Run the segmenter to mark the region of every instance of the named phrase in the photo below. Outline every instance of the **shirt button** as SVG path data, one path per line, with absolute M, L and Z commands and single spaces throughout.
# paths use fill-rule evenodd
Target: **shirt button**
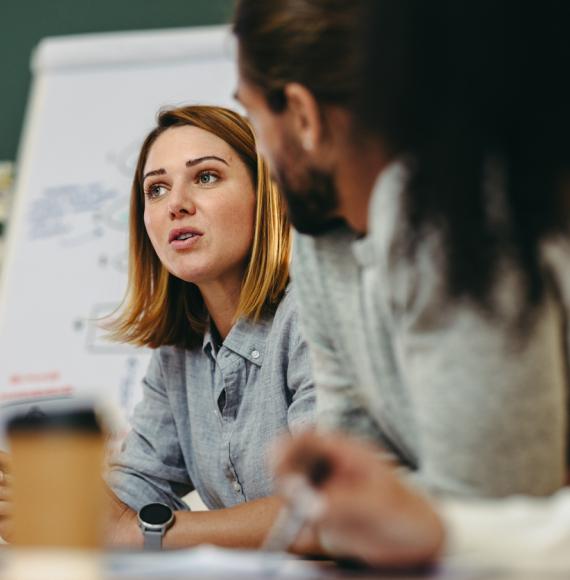
M 241 488 L 240 484 L 236 481 L 233 483 L 233 487 L 234 491 L 238 493 L 241 492 Z
M 260 356 L 260 355 L 259 351 L 255 350 L 254 349 L 251 353 L 251 357 L 254 359 L 258 359 Z

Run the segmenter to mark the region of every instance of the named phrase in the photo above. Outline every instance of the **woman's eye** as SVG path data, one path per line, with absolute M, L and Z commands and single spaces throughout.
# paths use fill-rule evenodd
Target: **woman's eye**
M 155 199 L 162 196 L 166 191 L 166 190 L 165 186 L 158 184 L 153 184 L 148 187 L 146 191 L 146 196 L 150 199 Z
M 210 185 L 214 183 L 219 179 L 218 175 L 213 172 L 209 171 L 202 171 L 198 176 L 198 182 L 202 185 Z

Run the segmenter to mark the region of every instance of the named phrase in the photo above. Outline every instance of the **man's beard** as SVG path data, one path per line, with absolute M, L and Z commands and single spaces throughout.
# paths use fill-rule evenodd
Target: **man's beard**
M 307 169 L 302 178 L 303 186 L 293 186 L 286 170 L 287 164 L 283 163 L 276 167 L 276 178 L 287 205 L 289 218 L 295 229 L 301 233 L 316 236 L 322 235 L 335 229 L 346 222 L 336 215 L 339 203 L 338 194 L 332 175 L 312 168 Z M 288 151 L 292 159 L 298 159 L 300 166 L 303 154 L 295 144 L 290 141 Z

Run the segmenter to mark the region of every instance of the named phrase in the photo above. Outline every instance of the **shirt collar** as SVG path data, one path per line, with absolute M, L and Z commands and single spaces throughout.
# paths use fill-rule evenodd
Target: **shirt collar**
M 233 326 L 220 348 L 226 348 L 237 354 L 243 358 L 260 367 L 263 361 L 265 348 L 266 338 L 271 328 L 273 316 L 269 315 L 262 315 L 260 319 L 255 322 L 246 318 L 240 318 Z M 210 320 L 204 334 L 202 348 L 203 352 L 214 358 L 216 350 L 212 333 Z
M 400 160 L 395 160 L 379 173 L 374 184 L 369 206 L 368 227 L 368 234 L 352 242 L 352 251 L 358 263 L 363 267 L 369 267 L 374 265 L 377 259 L 375 249 L 378 244 L 378 239 L 392 234 L 390 227 L 394 227 L 393 218 L 393 211 L 396 202 L 395 198 L 401 195 L 408 174 L 405 163 Z
M 367 235 L 352 241 L 352 251 L 358 263 L 361 267 L 366 267 L 373 266 L 375 261 L 375 257 L 373 245 L 370 235 Z
M 202 349 L 204 353 L 214 356 L 215 350 L 214 345 L 214 341 L 211 329 L 211 322 L 209 318 L 206 325 L 206 329 L 204 333 L 203 340 Z
M 261 366 L 263 361 L 266 341 L 267 336 L 271 327 L 273 316 L 266 315 L 261 317 L 258 321 L 254 322 L 250 319 L 242 318 L 237 321 L 224 341 L 223 346 L 234 352 L 257 366 Z

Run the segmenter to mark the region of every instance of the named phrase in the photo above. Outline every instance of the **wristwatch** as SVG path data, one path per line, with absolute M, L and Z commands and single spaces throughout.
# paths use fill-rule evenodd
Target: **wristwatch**
M 162 547 L 162 539 L 166 532 L 174 524 L 174 514 L 172 509 L 166 505 L 161 503 L 153 503 L 143 506 L 138 513 L 138 518 L 139 526 L 142 531 L 144 539 L 144 550 L 160 550 Z

